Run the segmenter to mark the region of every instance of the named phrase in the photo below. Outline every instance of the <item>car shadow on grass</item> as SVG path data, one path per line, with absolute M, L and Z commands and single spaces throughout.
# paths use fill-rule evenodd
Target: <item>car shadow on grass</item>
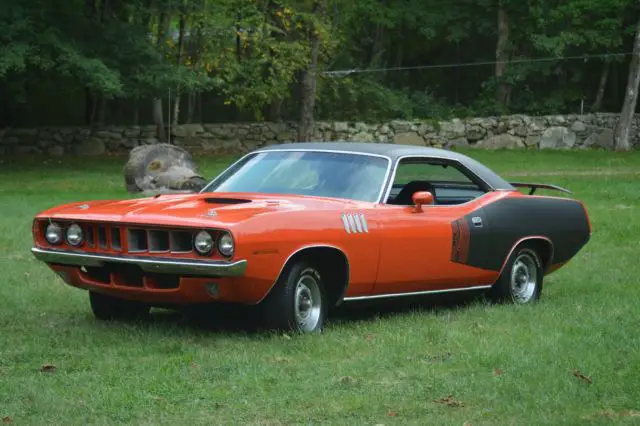
M 327 332 L 336 326 L 347 326 L 361 322 L 372 322 L 387 318 L 391 318 L 417 312 L 427 315 L 467 308 L 472 305 L 485 302 L 481 293 L 468 293 L 464 294 L 436 295 L 425 297 L 406 297 L 391 299 L 345 303 L 332 309 L 327 320 L 326 327 Z M 171 328 L 180 327 L 196 332 L 208 332 L 255 335 L 270 332 L 262 326 L 262 313 L 259 307 L 236 305 L 208 304 L 188 308 L 178 311 L 170 310 L 154 309 L 148 319 L 144 320 L 142 324 Z

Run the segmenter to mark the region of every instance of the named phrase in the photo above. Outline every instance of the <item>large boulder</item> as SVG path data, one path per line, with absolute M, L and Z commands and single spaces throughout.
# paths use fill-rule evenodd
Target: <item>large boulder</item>
M 395 144 L 406 145 L 426 146 L 426 142 L 425 142 L 424 138 L 413 132 L 402 132 L 404 133 L 399 133 L 395 135 L 394 142 Z
M 127 191 L 134 193 L 196 192 L 202 189 L 207 183 L 203 177 L 198 174 L 196 165 L 190 153 L 181 147 L 168 144 L 155 144 L 153 145 L 142 145 L 131 150 L 128 161 L 124 168 L 125 182 Z
M 508 134 L 501 134 L 499 135 L 493 136 L 486 139 L 477 143 L 478 144 L 473 145 L 478 148 L 493 149 L 507 149 L 524 148 L 525 146 L 521 138 Z
M 452 140 L 460 138 L 465 137 L 465 123 L 457 118 L 452 120 L 439 123 L 440 129 L 439 134 L 446 139 Z
M 74 147 L 74 151 L 76 155 L 81 156 L 100 156 L 104 154 L 106 150 L 106 146 L 104 140 L 95 137 L 85 139 L 77 143 Z
M 365 131 L 361 131 L 361 132 L 355 134 L 350 137 L 350 140 L 356 142 L 365 142 L 369 143 L 370 142 L 374 142 L 375 140 L 373 135 Z
M 597 132 L 592 134 L 587 137 L 583 144 L 583 148 L 596 148 L 613 149 L 614 145 L 614 137 L 613 130 L 605 128 Z
M 576 134 L 565 127 L 556 126 L 546 129 L 541 136 L 539 146 L 540 149 L 561 149 L 572 148 L 576 142 Z

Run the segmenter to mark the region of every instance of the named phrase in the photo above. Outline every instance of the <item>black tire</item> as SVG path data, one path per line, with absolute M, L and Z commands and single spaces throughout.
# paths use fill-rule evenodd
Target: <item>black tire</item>
M 101 320 L 128 320 L 141 319 L 147 316 L 150 310 L 150 306 L 140 302 L 122 299 L 92 291 L 89 292 L 91 308 L 95 317 Z
M 517 247 L 508 259 L 500 276 L 488 293 L 490 299 L 495 302 L 500 303 L 527 304 L 533 303 L 540 299 L 543 285 L 544 269 L 539 255 L 535 249 L 535 246 L 525 243 Z
M 285 269 L 267 297 L 261 303 L 263 323 L 269 329 L 293 331 L 303 333 L 310 333 L 322 331 L 327 312 L 327 300 L 322 278 L 317 268 L 307 261 L 296 261 Z

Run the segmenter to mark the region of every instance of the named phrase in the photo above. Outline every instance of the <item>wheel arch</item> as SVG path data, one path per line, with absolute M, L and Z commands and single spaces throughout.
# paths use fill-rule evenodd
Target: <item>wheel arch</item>
M 348 258 L 345 252 L 338 247 L 327 244 L 313 245 L 301 247 L 291 253 L 284 263 L 274 282 L 265 297 L 270 293 L 276 284 L 291 265 L 300 260 L 307 259 L 311 261 L 319 270 L 327 294 L 329 307 L 337 305 L 341 302 L 348 287 L 350 278 L 350 271 Z M 330 279 L 323 279 L 328 276 Z
M 535 235 L 521 238 L 514 243 L 504 259 L 500 269 L 499 276 L 503 273 L 509 259 L 517 248 L 524 244 L 530 244 L 534 246 L 543 263 L 542 267 L 545 274 L 546 274 L 553 262 L 554 249 L 553 242 L 548 237 L 544 236 Z

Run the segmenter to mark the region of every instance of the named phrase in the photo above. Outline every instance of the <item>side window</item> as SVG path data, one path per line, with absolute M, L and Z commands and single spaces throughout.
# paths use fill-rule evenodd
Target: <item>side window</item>
M 485 192 L 469 173 L 457 163 L 437 159 L 415 158 L 407 158 L 400 161 L 397 167 L 392 189 L 387 202 L 388 204 L 403 205 L 413 205 L 412 197 L 415 192 L 426 191 L 433 193 L 436 205 L 444 205 L 461 204 L 472 200 L 480 196 Z

